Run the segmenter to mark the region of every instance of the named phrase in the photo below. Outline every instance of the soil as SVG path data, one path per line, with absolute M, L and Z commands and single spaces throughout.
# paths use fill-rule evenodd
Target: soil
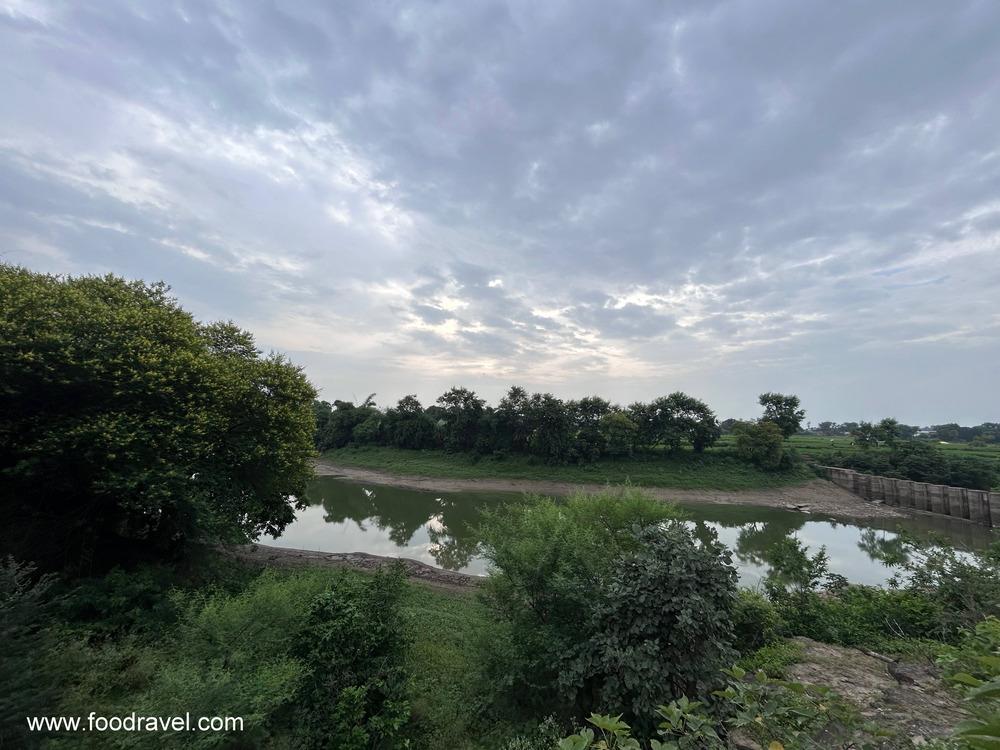
M 912 745 L 918 746 L 931 738 L 946 735 L 957 724 L 969 718 L 955 693 L 942 682 L 935 666 L 927 661 L 898 662 L 854 649 L 822 643 L 801 637 L 793 639 L 803 646 L 802 662 L 788 668 L 787 678 L 797 682 L 828 686 L 858 707 L 864 720 L 873 721 L 896 732 L 898 738 L 908 738 Z
M 801 484 L 778 488 L 736 491 L 681 489 L 658 487 L 643 488 L 659 499 L 681 503 L 742 504 L 772 507 L 851 519 L 902 518 L 904 513 L 885 505 L 865 500 L 824 479 L 816 479 Z M 600 492 L 606 485 L 539 480 L 507 479 L 463 479 L 399 475 L 373 469 L 335 465 L 319 459 L 315 465 L 317 474 L 342 477 L 355 482 L 386 485 L 409 489 L 445 492 L 479 491 L 525 493 L 562 496 L 578 492 Z
M 458 591 L 473 591 L 483 579 L 477 576 L 440 569 L 412 559 L 385 557 L 360 552 L 344 553 L 332 553 L 255 544 L 240 545 L 219 545 L 220 551 L 238 560 L 255 565 L 270 567 L 322 567 L 373 570 L 397 562 L 402 563 L 407 577 L 417 582 L 437 588 Z

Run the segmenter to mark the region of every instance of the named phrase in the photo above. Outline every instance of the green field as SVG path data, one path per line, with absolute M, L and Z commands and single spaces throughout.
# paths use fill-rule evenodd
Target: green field
M 801 466 L 784 472 L 768 472 L 739 459 L 730 448 L 713 448 L 701 454 L 686 450 L 676 455 L 657 453 L 625 459 L 603 459 L 591 465 L 548 465 L 526 456 L 485 457 L 428 450 L 424 451 L 379 447 L 333 449 L 322 454 L 322 458 L 334 464 L 380 470 L 395 474 L 468 479 L 523 479 L 582 483 L 617 484 L 629 483 L 640 486 L 694 489 L 744 490 L 786 486 L 806 481 L 816 476 L 807 468 Z
M 808 435 L 795 435 L 788 439 L 789 445 L 805 455 L 812 453 L 824 453 L 833 450 L 839 450 L 845 452 L 865 450 L 860 447 L 852 445 L 853 440 L 850 436 L 834 437 L 828 437 Z M 1000 460 L 1000 444 L 985 446 L 973 446 L 968 443 L 940 443 L 936 441 L 929 441 L 931 445 L 943 451 L 947 456 L 956 457 L 975 457 L 996 460 Z M 733 445 L 735 439 L 731 436 L 725 436 L 719 441 L 719 446 Z M 870 448 L 869 451 L 886 451 L 886 448 Z

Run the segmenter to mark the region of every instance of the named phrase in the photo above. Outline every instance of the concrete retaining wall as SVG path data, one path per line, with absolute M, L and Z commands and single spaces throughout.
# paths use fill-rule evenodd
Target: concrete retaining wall
M 1000 493 L 924 483 L 860 473 L 850 469 L 834 467 L 822 467 L 830 481 L 870 501 L 880 501 L 890 506 L 912 509 L 965 519 L 990 528 L 1000 527 Z

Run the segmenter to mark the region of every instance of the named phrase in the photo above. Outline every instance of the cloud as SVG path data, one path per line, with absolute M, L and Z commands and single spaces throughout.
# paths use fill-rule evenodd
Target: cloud
M 164 279 L 197 316 L 233 318 L 256 331 L 264 346 L 289 350 L 327 394 L 379 391 L 389 400 L 417 390 L 426 400 L 457 381 L 494 397 L 513 380 L 575 396 L 596 391 L 626 401 L 685 387 L 727 414 L 752 414 L 757 390 L 796 390 L 818 420 L 894 415 L 909 421 L 998 419 L 993 385 L 979 373 L 1000 371 L 1000 339 L 993 300 L 1000 285 L 1000 78 L 1000 7 L 982 2 L 841 3 L 731 0 L 693 3 L 545 4 L 518 2 L 271 6 L 176 2 L 51 3 L 20 0 L 0 12 L 0 232 L 3 259 L 47 271 Z

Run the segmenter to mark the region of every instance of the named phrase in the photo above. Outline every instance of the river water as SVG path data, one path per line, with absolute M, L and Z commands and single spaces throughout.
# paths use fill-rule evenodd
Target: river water
M 487 573 L 486 563 L 477 553 L 476 527 L 483 509 L 520 499 L 517 494 L 472 492 L 444 493 L 411 490 L 379 485 L 362 485 L 334 477 L 320 477 L 310 483 L 306 496 L 308 504 L 278 539 L 261 539 L 264 544 L 330 552 L 363 552 L 386 556 L 411 558 L 442 568 L 480 575 Z M 830 559 L 830 570 L 856 583 L 884 585 L 895 572 L 875 558 L 876 550 L 892 543 L 899 527 L 916 534 L 936 533 L 957 547 L 981 548 L 995 537 L 989 530 L 952 519 L 923 516 L 903 519 L 848 521 L 761 506 L 694 504 L 682 506 L 698 534 L 712 528 L 731 550 L 743 585 L 755 586 L 768 571 L 768 553 L 776 541 L 793 535 L 814 551 L 825 545 Z

